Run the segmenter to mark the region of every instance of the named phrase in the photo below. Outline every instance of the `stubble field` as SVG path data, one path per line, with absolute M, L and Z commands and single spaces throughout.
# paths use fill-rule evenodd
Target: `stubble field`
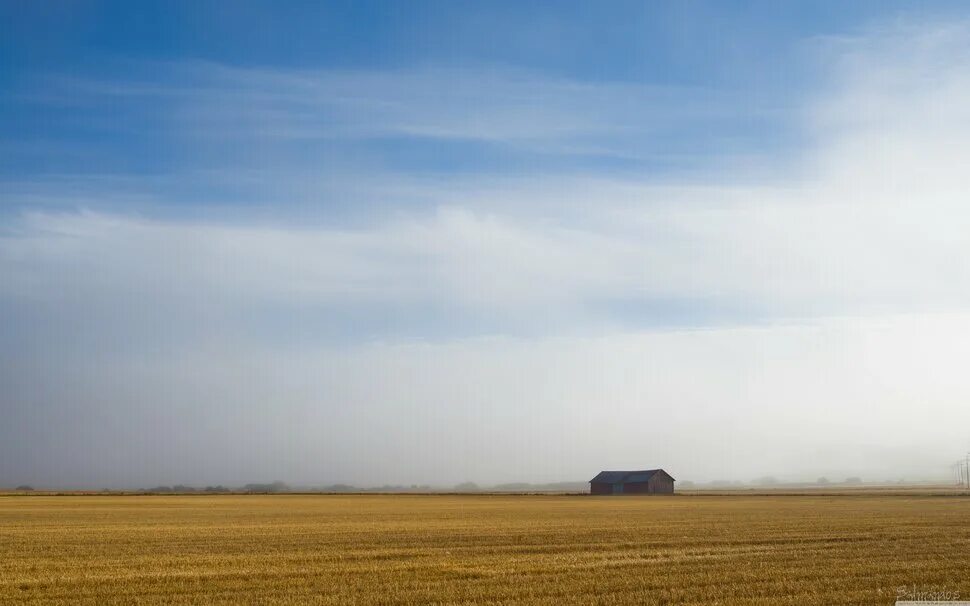
M 883 495 L 862 494 L 847 496 L 686 496 L 660 497 L 372 495 L 322 496 L 0 496 L 0 601 L 7 603 L 146 603 L 495 604 L 680 603 L 703 604 L 893 604 L 898 590 L 948 592 L 970 600 L 970 499 L 955 496 Z

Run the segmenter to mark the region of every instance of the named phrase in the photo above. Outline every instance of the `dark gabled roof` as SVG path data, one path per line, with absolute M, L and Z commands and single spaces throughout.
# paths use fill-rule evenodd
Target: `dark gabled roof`
M 636 482 L 646 482 L 656 473 L 661 472 L 669 476 L 663 469 L 653 469 L 651 470 L 613 471 L 602 471 L 589 482 L 592 483 L 605 483 L 610 484 Z

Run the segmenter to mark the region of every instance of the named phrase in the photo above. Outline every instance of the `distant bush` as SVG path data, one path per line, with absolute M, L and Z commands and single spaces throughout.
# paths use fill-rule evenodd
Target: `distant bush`
M 243 487 L 244 491 L 252 493 L 271 493 L 286 492 L 289 490 L 289 486 L 285 483 L 281 481 L 277 481 L 268 484 L 254 483 L 248 484 Z
M 455 486 L 454 490 L 458 492 L 476 492 L 480 490 L 479 486 L 473 482 L 465 482 Z
M 228 488 L 221 485 L 215 486 L 206 486 L 203 492 L 214 493 L 227 493 L 232 491 Z
M 16 488 L 17 491 L 33 491 L 34 489 L 32 486 L 28 485 L 21 485 Z
M 862 479 L 859 477 L 850 477 L 845 480 L 845 484 L 853 485 L 857 485 L 862 484 Z
M 821 485 L 826 485 L 830 484 L 830 481 L 825 477 L 820 477 L 816 480 L 816 484 Z

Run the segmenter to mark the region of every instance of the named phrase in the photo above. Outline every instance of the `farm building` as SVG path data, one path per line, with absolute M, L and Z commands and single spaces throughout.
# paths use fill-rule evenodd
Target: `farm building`
M 596 495 L 643 494 L 673 494 L 675 479 L 662 469 L 655 469 L 651 470 L 625 471 L 602 471 L 590 481 L 591 494 Z

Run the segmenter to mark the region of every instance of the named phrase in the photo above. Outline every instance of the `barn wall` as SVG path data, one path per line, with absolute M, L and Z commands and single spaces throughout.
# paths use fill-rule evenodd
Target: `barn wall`
M 629 482 L 623 483 L 620 491 L 616 491 L 613 484 L 604 482 L 590 482 L 590 494 L 597 495 L 628 494 L 674 494 L 674 479 L 662 471 L 653 475 L 648 481 L 642 482 Z
M 652 494 L 673 494 L 674 490 L 674 481 L 668 476 L 662 473 L 657 473 L 648 481 L 649 487 L 648 492 Z
M 649 482 L 632 482 L 624 484 L 624 494 L 646 494 L 650 492 L 650 486 Z

